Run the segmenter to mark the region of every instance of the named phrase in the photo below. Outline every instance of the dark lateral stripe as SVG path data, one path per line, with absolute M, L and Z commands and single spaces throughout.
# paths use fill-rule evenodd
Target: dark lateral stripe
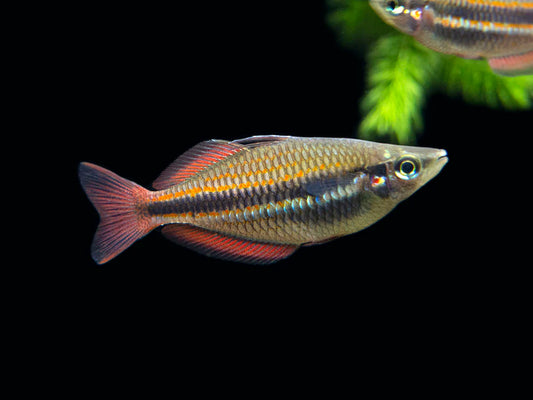
M 205 213 L 221 213 L 228 211 L 242 210 L 271 203 L 275 204 L 298 198 L 306 198 L 308 194 L 305 190 L 299 183 L 292 180 L 271 185 L 270 187 L 261 186 L 244 189 L 239 189 L 227 190 L 219 192 L 204 192 L 191 197 L 185 197 L 171 198 L 147 204 L 150 215 L 177 214 L 186 214 L 190 212 L 194 214 Z
M 262 218 L 282 218 L 297 222 L 317 222 L 321 220 L 328 222 L 338 222 L 345 218 L 361 214 L 362 210 L 359 196 L 346 193 L 342 194 L 333 191 L 317 196 L 309 194 L 304 186 L 294 181 L 281 182 L 269 188 L 264 187 L 243 189 L 213 193 L 204 193 L 188 198 L 176 198 L 148 204 L 148 211 L 150 215 L 172 218 L 181 217 L 220 217 L 223 221 L 234 222 L 247 222 Z M 317 177 L 305 180 L 307 185 L 322 181 L 324 177 Z

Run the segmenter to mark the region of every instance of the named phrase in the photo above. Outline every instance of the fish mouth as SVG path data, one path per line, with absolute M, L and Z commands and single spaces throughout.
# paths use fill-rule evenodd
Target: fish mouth
M 439 154 L 438 155 L 437 160 L 439 161 L 443 160 L 441 161 L 445 163 L 448 161 L 448 156 L 446 150 L 440 150 Z
M 435 163 L 436 170 L 436 174 L 438 174 L 447 163 L 448 161 L 448 155 L 446 151 L 444 150 L 440 150 L 437 155 L 437 157 Z

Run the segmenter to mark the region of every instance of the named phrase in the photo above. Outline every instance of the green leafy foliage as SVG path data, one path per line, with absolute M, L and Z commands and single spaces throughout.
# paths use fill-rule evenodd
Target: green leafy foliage
M 459 97 L 468 103 L 513 110 L 533 108 L 533 76 L 505 77 L 495 74 L 490 68 L 485 60 L 468 60 L 435 52 L 422 46 L 409 36 L 401 34 L 384 23 L 369 6 L 367 1 L 359 0 L 328 0 L 330 11 L 328 22 L 336 31 L 342 44 L 365 56 L 367 63 L 367 91 L 361 102 L 363 118 L 359 127 L 359 135 L 369 139 L 384 138 L 401 143 L 415 143 L 417 133 L 423 129 L 423 119 L 422 112 L 426 99 L 431 92 L 442 92 L 450 96 Z
M 366 48 L 373 39 L 390 30 L 381 21 L 381 20 L 369 6 L 365 0 L 357 0 L 353 1 L 341 0 L 328 0 L 330 12 L 328 16 L 328 23 L 337 31 L 340 42 L 349 48 L 362 49 Z
M 457 57 L 441 55 L 441 74 L 438 82 L 441 89 L 451 95 L 459 95 L 468 103 L 483 105 L 493 108 L 501 107 L 512 110 L 532 108 L 533 102 L 533 76 L 504 77 L 494 73 L 485 60 L 468 60 Z
M 365 117 L 361 123 L 359 130 L 362 137 L 371 139 L 376 135 L 380 136 L 395 135 L 399 143 L 409 143 L 415 140 L 414 133 L 420 130 L 423 125 L 421 107 L 425 100 L 428 81 L 432 82 L 437 59 L 432 52 L 428 52 L 420 46 L 413 46 L 409 37 L 401 35 L 385 36 L 376 42 L 375 47 L 368 53 L 369 67 L 367 77 L 369 89 L 362 101 L 361 108 Z M 420 66 L 413 67 L 417 62 L 421 62 Z

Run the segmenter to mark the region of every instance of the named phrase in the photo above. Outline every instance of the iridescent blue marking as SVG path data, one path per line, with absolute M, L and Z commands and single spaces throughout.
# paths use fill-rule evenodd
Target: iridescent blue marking
M 296 212 L 299 207 L 299 203 L 297 199 L 294 199 L 291 201 L 291 205 L 293 212 Z
M 276 209 L 275 205 L 271 202 L 270 204 L 269 202 L 270 207 L 267 207 L 267 212 L 269 217 L 273 217 L 275 216 L 274 212 L 275 214 Z

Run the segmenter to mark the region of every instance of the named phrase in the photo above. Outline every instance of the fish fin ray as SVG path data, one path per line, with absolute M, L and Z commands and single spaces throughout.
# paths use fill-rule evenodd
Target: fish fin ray
M 525 53 L 517 55 L 489 59 L 488 61 L 491 68 L 494 72 L 504 76 L 508 76 L 529 75 L 533 74 L 533 50 Z
M 91 247 L 91 255 L 97 264 L 102 264 L 112 259 L 126 249 L 134 242 L 149 233 L 155 226 L 151 224 L 150 219 L 141 215 L 137 207 L 142 198 L 147 195 L 148 190 L 106 169 L 93 164 L 82 162 L 79 166 L 79 176 L 80 182 L 89 199 L 100 215 L 100 222 L 97 228 Z
M 165 237 L 174 242 L 190 249 L 206 255 L 224 260 L 263 265 L 274 263 L 289 256 L 295 252 L 299 246 L 293 245 L 267 243 L 238 238 L 219 233 L 187 224 L 171 224 L 163 227 L 162 232 Z
M 229 156 L 242 151 L 245 147 L 236 143 L 220 140 L 210 140 L 199 143 L 184 153 L 168 166 L 152 184 L 155 189 L 160 190 L 166 189 L 179 183 L 184 181 L 209 166 Z

